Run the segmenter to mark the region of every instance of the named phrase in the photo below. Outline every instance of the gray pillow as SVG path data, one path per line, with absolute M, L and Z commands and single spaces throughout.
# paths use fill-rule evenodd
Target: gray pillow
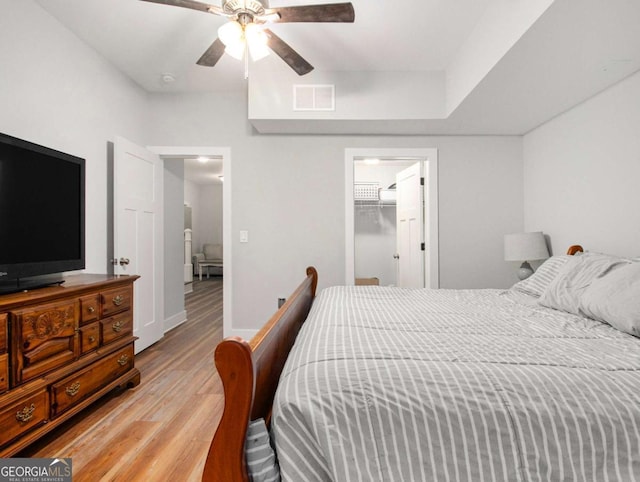
M 598 278 L 606 275 L 617 268 L 630 264 L 630 261 L 608 255 L 592 254 L 588 256 L 577 256 L 567 261 L 553 281 L 549 285 L 539 299 L 541 305 L 579 315 L 583 315 L 580 311 L 580 299 L 587 288 Z
M 511 289 L 535 297 L 540 297 L 547 287 L 556 277 L 561 269 L 567 261 L 574 257 L 569 255 L 557 255 L 548 259 L 528 278 L 513 285 Z
M 584 292 L 580 300 L 580 309 L 586 316 L 609 324 L 619 330 L 640 337 L 640 263 L 635 262 L 619 268 L 601 277 L 594 280 Z

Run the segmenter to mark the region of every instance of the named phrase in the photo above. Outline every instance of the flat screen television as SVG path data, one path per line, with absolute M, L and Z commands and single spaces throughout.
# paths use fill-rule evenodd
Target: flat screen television
M 85 265 L 85 160 L 81 158 L 0 133 L 0 293 L 20 291 L 44 286 L 62 281 L 62 272 L 84 269 Z

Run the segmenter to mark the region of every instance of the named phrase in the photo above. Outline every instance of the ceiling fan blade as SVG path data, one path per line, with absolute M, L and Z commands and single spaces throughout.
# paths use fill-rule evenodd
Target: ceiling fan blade
M 352 3 L 341 3 L 318 5 L 297 6 L 269 9 L 278 13 L 280 19 L 275 19 L 274 22 L 346 22 L 350 23 L 354 22 L 355 14 Z
M 160 4 L 181 7 L 201 11 L 219 15 L 225 15 L 223 11 L 220 7 L 208 4 L 193 0 L 140 0 L 148 2 Z
M 291 47 L 285 42 L 271 31 L 268 29 L 263 29 L 268 38 L 267 45 L 299 75 L 304 75 L 312 71 L 314 67 L 310 64 Z
M 225 51 L 225 46 L 218 37 L 205 52 L 197 62 L 197 64 L 202 66 L 213 67 L 220 59 L 223 55 Z

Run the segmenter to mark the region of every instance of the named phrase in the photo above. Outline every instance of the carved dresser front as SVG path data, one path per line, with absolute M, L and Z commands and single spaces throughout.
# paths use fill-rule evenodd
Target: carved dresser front
M 0 458 L 13 455 L 108 392 L 118 387 L 133 387 L 139 384 L 140 374 L 134 365 L 133 306 L 133 285 L 138 276 L 82 275 L 67 276 L 64 285 L 0 296 Z

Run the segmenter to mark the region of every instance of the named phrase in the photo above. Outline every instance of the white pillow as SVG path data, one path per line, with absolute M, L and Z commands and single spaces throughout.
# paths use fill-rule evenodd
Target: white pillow
M 595 279 L 584 292 L 580 300 L 580 309 L 583 314 L 591 318 L 605 322 L 622 331 L 640 337 L 640 263 L 635 262 L 619 268 L 599 278 Z
M 575 314 L 580 314 L 580 299 L 583 293 L 591 284 L 597 278 L 605 275 L 616 268 L 629 264 L 631 262 L 607 255 L 591 254 L 592 255 L 573 257 L 566 262 L 556 277 L 549 285 L 539 299 L 541 305 Z
M 574 256 L 566 255 L 557 255 L 548 259 L 528 278 L 513 285 L 511 289 L 535 297 L 540 297 L 547 287 L 555 278 L 564 264 Z

